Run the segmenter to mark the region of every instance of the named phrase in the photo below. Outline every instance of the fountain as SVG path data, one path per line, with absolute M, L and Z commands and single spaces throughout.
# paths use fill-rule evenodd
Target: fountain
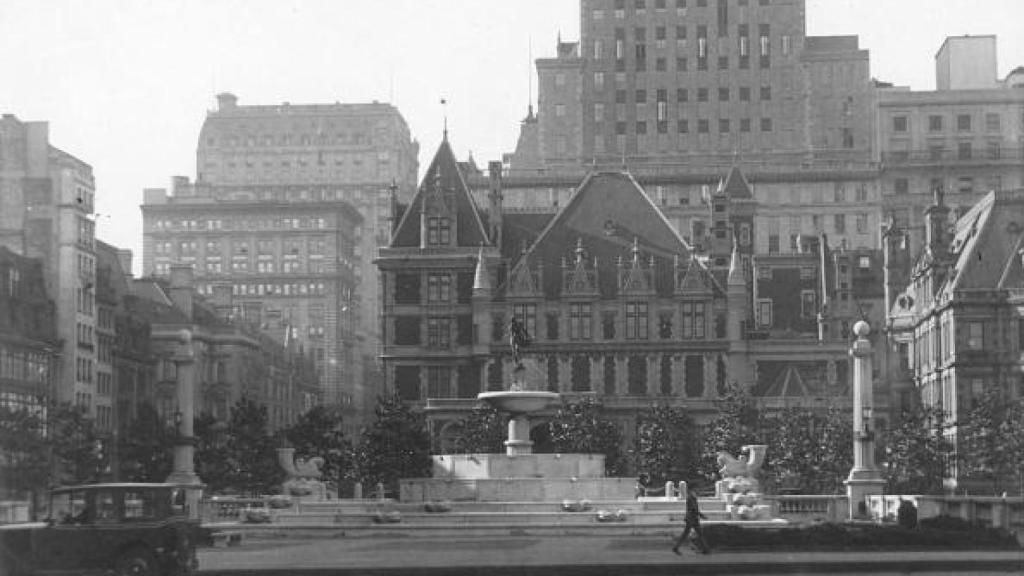
M 529 344 L 529 336 L 517 321 L 511 320 L 509 331 L 514 369 L 512 382 L 508 390 L 480 393 L 477 398 L 509 416 L 506 454 L 480 454 L 434 455 L 432 478 L 404 479 L 400 482 L 400 497 L 403 502 L 415 501 L 466 500 L 501 502 L 538 502 L 633 499 L 634 480 L 626 478 L 607 478 L 604 474 L 604 454 L 533 454 L 533 443 L 529 438 L 531 417 L 559 401 L 559 393 L 530 389 L 520 350 Z

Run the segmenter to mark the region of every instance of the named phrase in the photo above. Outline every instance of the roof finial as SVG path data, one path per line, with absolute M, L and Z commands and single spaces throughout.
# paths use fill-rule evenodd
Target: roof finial
M 638 236 L 634 236 L 633 244 L 631 250 L 632 258 L 634 263 L 639 263 L 639 257 L 640 253 Z
M 576 260 L 576 264 L 581 264 L 583 261 L 584 252 L 582 240 L 582 237 L 578 237 L 577 244 L 575 251 Z
M 443 108 L 443 141 L 447 142 L 448 138 L 447 113 L 447 101 L 445 98 L 441 98 L 440 103 Z

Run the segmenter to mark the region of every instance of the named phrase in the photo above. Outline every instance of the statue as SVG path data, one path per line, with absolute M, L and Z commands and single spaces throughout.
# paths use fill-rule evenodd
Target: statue
M 521 349 L 528 347 L 531 343 L 531 338 L 524 325 L 519 322 L 514 316 L 509 323 L 509 340 L 511 349 L 514 368 L 514 372 L 519 372 L 525 369 L 522 362 L 522 356 Z
M 287 496 L 310 497 L 316 500 L 326 500 L 326 485 L 321 481 L 322 473 L 321 468 L 324 463 L 323 457 L 314 457 L 306 459 L 294 457 L 294 448 L 277 448 L 279 464 L 285 472 L 287 477 L 282 484 L 282 492 Z
M 718 452 L 717 461 L 722 478 L 716 485 L 717 494 L 727 501 L 727 510 L 735 519 L 750 520 L 762 519 L 768 516 L 769 507 L 760 503 L 760 484 L 756 477 L 764 463 L 767 446 L 761 445 L 742 446 L 742 454 L 738 458 L 724 452 Z

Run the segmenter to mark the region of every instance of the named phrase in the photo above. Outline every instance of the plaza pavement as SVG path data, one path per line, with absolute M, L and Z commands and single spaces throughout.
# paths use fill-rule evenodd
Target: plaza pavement
M 226 576 L 302 574 L 307 576 L 334 575 L 384 576 L 411 575 L 533 576 L 537 575 L 580 576 L 602 575 L 631 576 L 690 574 L 826 574 L 833 576 L 848 574 L 1008 574 L 1024 575 L 1024 552 L 960 551 L 898 552 L 744 552 L 722 551 L 702 556 L 684 547 L 682 556 L 673 555 L 669 536 L 575 537 L 510 536 L 506 537 L 390 538 L 379 537 L 257 540 L 247 540 L 240 547 L 200 549 L 199 554 L 201 576 Z

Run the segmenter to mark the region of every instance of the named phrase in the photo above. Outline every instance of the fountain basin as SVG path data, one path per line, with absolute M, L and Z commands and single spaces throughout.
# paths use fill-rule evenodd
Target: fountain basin
M 498 391 L 477 394 L 478 399 L 486 402 L 498 410 L 515 415 L 529 414 L 543 409 L 560 399 L 560 395 L 554 392 L 532 391 Z

